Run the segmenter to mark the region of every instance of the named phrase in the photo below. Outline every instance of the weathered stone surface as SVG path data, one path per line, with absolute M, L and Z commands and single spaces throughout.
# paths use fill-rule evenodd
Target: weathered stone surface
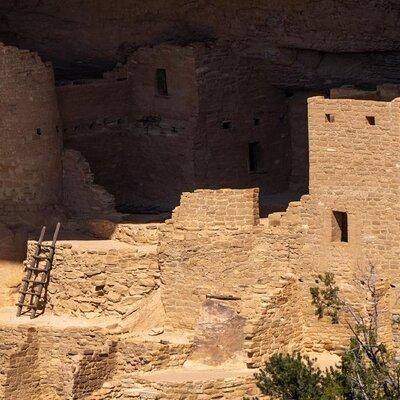
M 220 365 L 226 363 L 240 363 L 243 359 L 243 349 L 244 335 L 243 330 L 245 322 L 245 318 L 240 316 L 235 309 L 231 308 L 228 304 L 219 301 L 208 299 L 203 305 L 199 316 L 198 324 L 195 329 L 194 347 L 192 352 L 188 359 L 188 363 L 199 363 L 209 365 Z

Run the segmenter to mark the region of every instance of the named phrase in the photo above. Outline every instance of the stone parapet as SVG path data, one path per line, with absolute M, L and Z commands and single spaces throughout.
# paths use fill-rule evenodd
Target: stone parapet
M 172 217 L 172 222 L 175 227 L 184 229 L 225 228 L 238 229 L 244 227 L 259 225 L 259 208 L 258 197 L 259 191 L 256 187 L 252 189 L 221 189 L 217 190 L 203 189 L 198 189 L 191 193 L 183 193 L 181 197 L 181 203 L 174 211 Z

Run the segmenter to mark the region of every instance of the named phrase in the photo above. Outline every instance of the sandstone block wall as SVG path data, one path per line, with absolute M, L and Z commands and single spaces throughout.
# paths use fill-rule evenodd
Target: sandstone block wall
M 122 379 L 127 379 L 131 378 L 132 373 L 140 371 L 145 372 L 169 368 L 174 368 L 183 366 L 191 350 L 192 343 L 174 343 L 167 341 L 160 343 L 160 341 L 153 341 L 153 342 L 127 337 L 121 344 L 121 354 L 119 367 L 122 374 Z
M 130 54 L 125 65 L 103 80 L 59 87 L 58 93 L 61 112 L 68 127 L 65 137 L 67 146 L 80 151 L 89 162 L 98 182 L 114 195 L 118 208 L 131 212 L 149 210 L 169 211 L 178 205 L 181 193 L 198 188 L 239 188 L 260 187 L 264 194 L 288 189 L 291 172 L 291 150 L 287 102 L 284 92 L 269 85 L 267 73 L 259 68 L 258 61 L 238 55 L 228 44 L 193 43 L 188 45 L 165 44 L 140 48 Z M 92 103 L 99 101 L 101 96 L 106 97 L 110 107 L 92 106 L 96 115 L 102 115 L 109 109 L 113 117 L 103 123 L 93 116 L 93 122 L 81 122 L 85 117 L 82 112 Z M 158 93 L 157 74 L 159 70 L 165 71 L 167 93 Z M 254 171 L 249 170 L 249 147 L 255 144 L 256 166 Z M 109 91 L 109 85 L 121 86 L 122 100 Z M 295 151 L 300 154 L 299 146 L 305 145 L 302 130 Z M 120 103 L 120 112 L 127 118 L 116 115 Z M 115 82 L 116 76 L 126 80 Z M 300 174 L 304 180 L 304 170 Z
M 61 198 L 61 171 L 62 125 L 57 106 L 57 101 L 55 92 L 53 70 L 50 64 L 44 63 L 37 54 L 0 44 L 0 107 L 2 114 L 0 125 L 2 144 L 0 151 L 0 214 L 5 215 L 14 214 L 27 208 L 33 212 L 59 203 Z
M 125 312 L 134 309 L 136 303 L 158 287 L 159 273 L 155 246 L 133 246 L 115 241 L 104 241 L 88 240 L 75 242 L 59 242 L 51 275 L 51 279 L 48 290 L 48 312 L 91 318 L 102 316 L 122 316 Z M 30 255 L 34 247 L 30 245 Z
M 118 342 L 111 342 L 108 348 L 99 350 L 85 349 L 74 376 L 73 393 L 74 398 L 79 399 L 84 398 L 101 388 L 105 381 L 111 378 L 116 373 Z
M 237 51 L 228 44 L 219 42 L 196 47 L 196 77 L 199 94 L 198 130 L 195 137 L 195 160 L 196 184 L 198 188 L 236 188 L 259 187 L 262 193 L 271 193 L 287 190 L 291 171 L 291 154 L 290 135 L 287 115 L 287 100 L 283 91 L 272 86 L 269 82 L 270 76 L 261 66 L 259 60 L 243 57 L 243 52 Z M 256 153 L 256 165 L 254 171 L 250 171 L 249 150 L 249 143 L 257 143 Z
M 400 233 L 397 221 L 400 210 L 398 201 L 400 177 L 398 166 L 399 108 L 399 101 L 385 102 L 343 99 L 327 99 L 316 97 L 309 99 L 310 166 L 310 196 L 304 199 L 304 208 L 303 223 L 307 226 L 303 256 L 303 268 L 309 268 L 309 275 L 313 276 L 324 271 L 331 271 L 335 274 L 345 296 L 355 303 L 360 302 L 361 291 L 356 287 L 355 282 L 367 274 L 370 265 L 374 266 L 380 280 L 388 282 L 395 286 L 390 289 L 392 300 L 392 312 L 397 312 L 397 294 L 399 249 L 397 245 Z M 317 338 L 320 345 L 327 348 L 339 347 L 346 341 L 341 334 L 332 335 L 327 325 L 323 330 L 320 324 L 313 324 L 307 336 L 311 347 Z M 337 227 L 333 212 L 347 213 L 347 241 L 342 241 L 335 234 Z M 391 332 L 386 332 L 385 336 L 390 340 Z M 321 332 L 327 333 L 324 340 Z
M 88 233 L 100 239 L 106 239 L 115 240 L 135 245 L 147 244 L 150 245 L 159 245 L 159 234 L 162 223 L 152 222 L 145 222 L 137 223 L 133 222 L 129 223 L 119 222 L 115 222 L 105 219 L 87 219 L 89 220 L 79 221 L 78 229 Z
M 218 227 L 235 228 L 258 225 L 259 221 L 258 189 L 253 189 L 237 190 L 233 189 L 205 190 L 200 189 L 190 193 L 182 193 L 180 205 L 174 210 L 172 218 L 173 224 L 178 227 L 195 228 L 213 227 L 217 229 Z
M 254 386 L 252 377 L 235 377 L 231 378 L 211 380 L 182 382 L 149 382 L 144 379 L 138 379 L 138 388 L 127 392 L 132 394 L 129 398 L 141 400 L 141 391 L 144 395 L 148 389 L 154 389 L 148 391 L 155 397 L 149 397 L 158 400 L 174 400 L 180 397 L 189 398 L 196 400 L 203 398 L 208 399 L 218 398 L 222 400 L 237 400 L 249 396 L 259 395 L 259 391 Z M 142 385 L 142 391 L 139 389 Z
M 88 161 L 96 177 L 96 181 L 115 196 L 117 206 L 123 211 L 136 212 L 146 210 L 170 210 L 178 204 L 181 192 L 194 188 L 193 151 L 192 135 L 197 122 L 197 88 L 195 80 L 193 50 L 190 46 L 184 47 L 163 45 L 158 47 L 145 47 L 132 54 L 124 68 L 119 68 L 115 73 L 106 75 L 105 79 L 85 84 L 64 86 L 57 88 L 62 115 L 68 122 L 68 131 L 65 136 L 67 146 L 80 151 Z M 157 91 L 156 76 L 157 69 L 165 69 L 168 91 L 168 95 L 159 95 Z M 81 112 L 94 103 L 88 118 Z M 101 106 L 103 98 L 107 98 L 105 107 Z
M 102 187 L 94 183 L 94 177 L 89 165 L 82 155 L 77 151 L 70 149 L 65 149 L 63 153 L 63 205 L 72 217 L 82 217 L 108 215 L 116 214 L 114 197 L 110 194 Z
M 57 96 L 60 112 L 64 125 L 64 140 L 78 135 L 83 135 L 88 133 L 92 130 L 111 125 L 115 125 L 126 123 L 130 110 L 130 96 L 131 92 L 126 73 L 102 79 L 90 81 L 74 82 L 68 82 L 68 84 L 56 87 Z
M 195 72 L 196 64 L 195 58 L 198 44 L 192 44 L 184 46 L 166 44 L 162 44 L 157 46 L 143 47 L 131 54 L 127 61 L 128 78 L 132 83 L 133 96 L 132 100 L 135 107 L 135 112 L 138 117 L 159 116 L 166 122 L 176 120 L 186 124 L 188 129 L 194 127 L 190 124 L 195 124 L 198 112 L 198 92 Z M 165 70 L 167 93 L 160 93 L 158 89 L 156 72 L 157 68 Z
M 246 318 L 246 334 L 252 340 L 265 340 L 261 338 L 254 338 L 261 332 L 252 326 L 271 323 L 265 320 L 261 310 L 261 299 L 265 296 L 271 296 L 279 285 L 282 276 L 292 271 L 292 262 L 296 264 L 301 252 L 301 240 L 302 232 L 292 227 L 298 227 L 301 207 L 293 206 L 289 216 L 278 226 L 269 227 L 259 220 L 257 203 L 258 191 L 253 189 L 233 190 L 200 190 L 182 195 L 181 205 L 176 209 L 170 222 L 161 228 L 159 260 L 163 285 L 162 292 L 168 326 L 190 330 L 194 329 L 207 296 L 228 297 L 225 303 Z M 270 350 L 281 348 L 273 345 L 273 334 L 268 331 L 265 342 L 270 344 Z M 286 306 L 281 310 L 280 305 L 274 306 L 276 318 Z M 234 206 L 239 203 L 246 217 Z M 289 323 L 289 327 L 295 332 L 298 327 Z M 297 341 L 299 335 L 294 333 Z
M 273 353 L 290 353 L 303 350 L 304 334 L 304 327 L 303 308 L 310 308 L 309 301 L 300 285 L 292 279 L 292 281 L 281 283 L 281 288 L 277 287 L 268 291 L 259 299 L 259 303 L 250 317 L 246 328 L 244 348 L 247 356 L 246 361 L 247 366 L 251 368 L 261 368 Z
M 105 380 L 109 379 L 114 372 L 115 358 L 115 344 L 113 344 L 112 337 L 100 328 L 66 327 L 62 329 L 50 325 L 46 327 L 20 326 L 2 324 L 0 328 L 1 371 L 0 376 L 0 397 L 5 400 L 38 400 L 46 398 L 53 399 L 70 399 L 81 398 L 83 393 L 87 394 L 102 386 Z M 100 367 L 95 373 L 95 367 Z

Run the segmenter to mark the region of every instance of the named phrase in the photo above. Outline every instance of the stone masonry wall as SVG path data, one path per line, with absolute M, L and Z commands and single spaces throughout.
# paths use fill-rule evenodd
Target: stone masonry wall
M 210 227 L 216 229 L 219 227 L 236 228 L 246 226 L 256 226 L 259 222 L 258 193 L 258 189 L 234 190 L 230 189 L 210 190 L 204 190 L 200 189 L 190 193 L 182 193 L 180 205 L 173 211 L 172 221 L 176 227 L 186 227 L 197 228 Z
M 254 189 L 232 190 L 200 190 L 182 195 L 182 205 L 175 210 L 172 220 L 161 228 L 159 260 L 161 271 L 163 301 L 167 317 L 167 324 L 173 328 L 194 329 L 203 304 L 209 295 L 227 297 L 228 305 L 249 319 L 255 316 L 255 310 L 260 307 L 260 298 L 276 289 L 281 276 L 291 272 L 291 259 L 297 259 L 300 253 L 299 233 L 291 233 L 288 228 L 277 227 L 273 229 L 259 224 L 258 211 L 258 191 Z
M 127 97 L 121 106 L 114 95 L 107 102 L 114 101 L 111 110 L 116 110 L 121 107 L 120 111 L 126 118 L 114 116 L 109 122 L 79 125 L 75 133 L 68 133 L 65 142 L 66 146 L 80 151 L 88 161 L 95 175 L 97 183 L 103 186 L 116 197 L 116 206 L 123 211 L 134 212 L 149 210 L 170 211 L 178 204 L 181 192 L 194 189 L 193 144 L 193 134 L 197 121 L 197 88 L 195 80 L 193 47 L 162 45 L 155 47 L 146 47 L 139 49 L 130 56 L 125 67 L 127 80 L 117 82 Z M 157 92 L 156 73 L 157 69 L 165 69 L 168 94 L 162 95 Z M 102 102 L 102 96 L 107 97 L 107 86 L 98 84 L 96 102 Z M 83 99 L 69 99 L 76 102 L 76 106 L 69 108 L 68 114 L 72 117 Z M 84 89 L 85 85 L 80 85 L 75 91 L 84 90 L 90 93 L 91 87 Z M 63 90 L 68 90 L 61 86 L 59 95 L 64 97 Z M 124 106 L 128 103 L 128 109 Z
M 62 329 L 54 326 L 43 327 L 25 326 L 14 326 L 4 324 L 0 325 L 0 347 L 1 361 L 0 384 L 0 397 L 5 400 L 16 400 L 69 399 L 81 398 L 80 386 L 84 383 L 86 395 L 102 385 L 105 380 L 110 378 L 114 372 L 113 349 L 115 345 L 112 340 L 112 335 L 107 334 L 100 328 L 66 327 Z M 93 358 L 95 354 L 97 358 L 97 366 L 103 365 L 94 373 L 95 364 L 88 361 L 89 356 Z M 86 369 L 89 364 L 91 369 Z
M 58 243 L 48 291 L 48 311 L 58 315 L 64 314 L 92 318 L 102 316 L 121 316 L 126 312 L 133 309 L 136 303 L 158 287 L 159 273 L 155 246 L 148 245 L 138 246 L 133 246 L 120 242 L 109 240 L 105 241 L 91 240 L 84 241 L 59 241 Z M 28 254 L 32 254 L 33 247 L 30 243 Z
M 79 221 L 78 229 L 85 232 L 100 239 L 106 239 L 115 240 L 135 245 L 147 244 L 152 245 L 159 245 L 159 234 L 162 223 L 154 222 L 131 223 L 115 222 L 105 219 L 86 219 L 88 220 Z
M 114 197 L 110 194 L 102 187 L 94 183 L 94 178 L 89 165 L 82 155 L 77 151 L 69 149 L 65 149 L 63 153 L 63 206 L 66 208 L 70 215 L 74 217 L 112 215 L 116 213 L 114 205 Z
M 231 378 L 211 380 L 195 380 L 184 382 L 149 382 L 144 379 L 138 379 L 138 388 L 142 385 L 143 389 L 142 393 L 146 393 L 146 388 L 152 395 L 151 399 L 160 400 L 175 400 L 180 397 L 196 400 L 205 399 L 212 399 L 217 398 L 223 400 L 235 400 L 259 395 L 259 391 L 255 386 L 252 377 L 231 377 Z M 133 389 L 129 398 L 138 400 L 142 398 L 140 395 L 140 389 Z M 127 389 L 127 393 L 131 392 Z
M 27 209 L 37 210 L 47 208 L 59 203 L 61 196 L 61 153 L 62 141 L 61 136 L 62 126 L 58 111 L 54 83 L 53 69 L 50 64 L 44 63 L 37 54 L 0 44 L 0 108 L 2 115 L 0 122 L 0 128 L 2 143 L 0 151 L 0 213 L 6 215 Z
M 131 92 L 126 73 L 92 81 L 72 82 L 68 84 L 56 87 L 57 96 L 60 112 L 64 125 L 64 139 L 66 139 L 84 134 L 85 130 L 89 131 L 97 129 L 103 126 L 126 123 L 130 112 L 131 100 Z
M 330 271 L 334 273 L 345 296 L 355 304 L 362 304 L 363 291 L 355 285 L 356 279 L 365 278 L 370 265 L 374 266 L 380 282 L 389 287 L 389 282 L 393 285 L 389 292 L 392 298 L 391 310 L 395 314 L 398 307 L 398 262 L 400 251 L 397 245 L 400 234 L 397 220 L 400 213 L 399 198 L 400 176 L 398 165 L 400 122 L 399 115 L 400 101 L 385 102 L 343 99 L 327 99 L 316 97 L 309 100 L 310 164 L 310 196 L 303 199 L 304 207 L 304 223 L 307 227 L 303 257 L 303 265 L 310 279 L 319 273 Z M 345 335 L 337 331 L 332 335 L 332 327 L 314 319 L 307 334 L 309 348 L 319 346 L 326 349 L 339 348 L 346 342 Z M 346 241 L 342 241 L 335 235 L 336 223 L 332 211 L 347 212 L 348 237 Z M 382 335 L 391 342 L 390 323 L 384 322 Z M 383 315 L 388 313 L 388 305 L 383 305 Z
M 262 70 L 259 60 L 244 57 L 242 52 L 235 52 L 228 43 L 209 43 L 196 47 L 196 76 L 199 94 L 198 130 L 195 137 L 195 155 L 196 187 L 201 188 L 238 188 L 259 187 L 262 194 L 287 190 L 291 169 L 290 150 L 290 137 L 286 112 L 286 98 L 284 92 L 270 85 L 268 74 Z M 249 143 L 257 143 L 255 151 L 257 160 L 254 170 L 250 170 L 249 159 Z
M 247 356 L 246 362 L 248 367 L 255 368 L 263 367 L 264 363 L 275 353 L 291 353 L 294 351 L 300 351 L 303 349 L 304 331 L 303 307 L 307 309 L 309 305 L 299 284 L 292 277 L 285 282 L 281 282 L 281 287 L 276 287 L 275 290 L 271 290 L 262 297 L 259 304 L 248 323 L 245 335 L 246 340 L 244 345 Z
M 117 205 L 121 211 L 134 212 L 148 210 L 170 211 L 179 204 L 179 198 L 182 192 L 200 188 L 239 188 L 260 187 L 262 192 L 267 194 L 288 189 L 291 170 L 291 150 L 286 98 L 284 92 L 275 88 L 268 83 L 268 77 L 255 60 L 249 59 L 235 53 L 228 45 L 221 43 L 194 43 L 187 45 L 164 44 L 139 48 L 130 54 L 125 65 L 118 68 L 126 80 L 111 83 L 121 85 L 122 96 L 120 114 L 123 118 L 117 115 L 118 106 L 117 97 L 109 94 L 110 76 L 102 82 L 63 86 L 58 89 L 61 111 L 65 121 L 75 120 L 65 135 L 66 146 L 80 151 L 91 165 L 97 181 L 115 196 Z M 88 117 L 92 122 L 79 123 L 87 106 L 80 103 L 101 102 L 101 92 L 112 104 L 109 108 L 114 117 L 99 122 L 92 116 Z M 166 93 L 159 93 L 157 85 L 157 70 L 165 73 Z M 253 152 L 257 160 L 253 171 L 249 169 L 249 146 L 253 146 Z M 104 113 L 102 106 L 96 105 L 92 109 Z M 69 91 L 78 93 L 76 97 L 68 95 Z M 94 98 L 87 99 L 92 90 Z M 88 94 L 82 97 L 81 92 Z

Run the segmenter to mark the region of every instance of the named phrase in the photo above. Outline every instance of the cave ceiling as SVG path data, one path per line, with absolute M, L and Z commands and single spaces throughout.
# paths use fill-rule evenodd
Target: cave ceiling
M 0 0 L 0 40 L 7 44 L 38 51 L 43 58 L 54 62 L 57 78 L 72 79 L 91 77 L 100 77 L 102 72 L 110 69 L 118 62 L 123 62 L 127 55 L 139 46 L 169 41 L 184 44 L 192 41 L 207 40 L 221 40 L 229 42 L 239 51 L 262 62 L 272 83 L 285 87 L 302 88 L 325 88 L 342 84 L 373 85 L 385 82 L 400 82 L 400 28 L 400 1 L 396 0 L 284 0 L 157 0 Z

